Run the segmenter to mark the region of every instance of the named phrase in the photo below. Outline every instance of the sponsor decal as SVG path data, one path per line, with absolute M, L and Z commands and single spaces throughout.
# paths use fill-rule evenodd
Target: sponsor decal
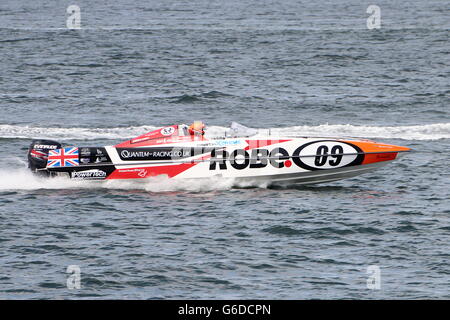
M 118 148 L 116 149 L 121 160 L 126 161 L 140 161 L 163 160 L 174 160 L 186 158 L 195 156 L 210 152 L 212 148 L 199 148 L 191 147 L 193 148 L 171 147 L 164 147 L 162 148 L 155 147 L 151 148 Z
M 364 159 L 364 155 L 362 151 L 358 146 L 344 142 L 322 140 L 324 141 L 317 141 L 308 143 L 296 149 L 293 153 L 293 162 L 298 166 L 308 170 L 314 170 L 329 169 L 350 166 L 361 164 Z M 313 157 L 305 157 L 308 155 L 316 155 Z
M 75 171 L 71 173 L 71 178 L 76 179 L 105 179 L 107 175 L 107 174 L 105 171 L 97 169 L 90 169 L 92 170 L 79 171 Z
M 80 158 L 80 162 L 83 164 L 86 164 L 90 162 L 90 158 Z
M 146 141 L 152 139 L 151 137 L 142 137 L 140 138 L 136 138 L 131 140 L 131 142 L 132 144 L 141 142 Z
M 148 172 L 146 169 L 139 168 L 135 168 L 133 169 L 118 169 L 118 172 L 121 173 L 131 173 L 136 172 L 138 176 L 142 177 L 143 178 L 147 176 Z
M 364 155 L 359 147 L 348 143 L 333 141 L 317 141 L 305 144 L 299 147 L 290 155 L 286 149 L 279 147 L 270 150 L 263 148 L 249 150 L 241 149 L 237 149 L 230 153 L 225 150 L 213 150 L 211 153 L 211 158 L 209 170 L 227 170 L 227 161 L 234 169 L 241 170 L 248 168 L 263 168 L 269 165 L 275 168 L 279 168 L 290 167 L 294 164 L 306 170 L 317 170 L 337 168 L 361 164 L 364 159 Z
M 106 157 L 98 157 L 95 159 L 95 163 L 109 162 L 109 159 Z
M 80 161 L 84 164 L 89 163 L 110 162 L 112 162 L 111 161 L 107 153 L 105 148 L 95 147 L 81 147 L 83 148 L 79 148 L 80 157 Z
M 175 128 L 173 127 L 165 127 L 160 130 L 160 133 L 165 136 L 169 136 L 173 134 L 175 132 Z
M 218 151 L 214 149 L 211 153 L 211 158 L 209 170 L 216 170 L 218 167 L 221 171 L 227 169 L 226 161 L 229 161 L 231 166 L 236 169 L 241 170 L 247 168 L 261 168 L 266 167 L 269 163 L 272 167 L 281 168 L 285 167 L 285 160 L 289 159 L 289 153 L 283 148 L 278 147 L 271 150 L 265 149 L 253 149 L 251 150 L 237 149 L 230 153 L 224 150 Z
M 118 172 L 123 173 L 138 172 L 142 171 L 143 170 L 145 169 L 132 168 L 134 169 L 118 169 Z
M 90 149 L 88 148 L 81 148 L 80 151 L 80 155 L 84 156 L 89 155 L 90 155 Z
M 120 157 L 123 159 L 145 159 L 154 157 L 161 158 L 166 158 L 179 157 L 183 155 L 182 151 L 173 151 L 175 150 L 167 151 L 138 151 L 122 150 L 120 153 Z
M 33 149 L 50 149 L 54 150 L 58 148 L 58 146 L 56 145 L 49 145 L 39 144 L 35 144 L 33 147 Z
M 203 143 L 199 143 L 198 142 L 197 147 L 207 147 L 216 146 L 216 143 L 214 142 L 207 142 Z
M 131 139 L 130 142 L 130 143 L 135 144 L 133 143 L 138 143 L 149 140 L 154 139 L 157 137 L 159 132 L 157 131 L 153 131 L 149 133 L 147 133 L 145 134 L 136 138 Z
M 242 141 L 240 140 L 217 140 L 219 141 L 215 141 L 215 145 L 220 146 L 232 146 L 241 144 Z
M 138 173 L 138 177 L 139 176 L 143 178 L 147 175 L 147 170 L 142 170 Z
M 30 152 L 30 154 L 31 156 L 40 160 L 47 160 L 48 158 L 48 157 L 47 153 L 43 151 L 40 151 L 33 149 Z

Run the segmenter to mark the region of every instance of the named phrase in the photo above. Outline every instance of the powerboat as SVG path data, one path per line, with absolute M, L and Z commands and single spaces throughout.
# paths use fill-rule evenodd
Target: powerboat
M 206 136 L 203 123 L 195 122 L 191 127 L 183 124 L 163 127 L 112 146 L 93 147 L 65 146 L 58 142 L 49 140 L 35 140 L 31 143 L 28 154 L 29 167 L 34 173 L 45 176 L 66 176 L 72 179 L 90 180 L 141 179 L 164 175 L 172 179 L 190 179 L 218 177 L 234 179 L 238 182 L 265 182 L 269 184 L 310 184 L 328 182 L 356 176 L 379 168 L 393 161 L 400 153 L 409 152 L 411 148 L 375 142 L 370 140 L 352 138 L 306 137 L 274 134 L 249 128 L 234 122 L 221 136 L 213 137 Z

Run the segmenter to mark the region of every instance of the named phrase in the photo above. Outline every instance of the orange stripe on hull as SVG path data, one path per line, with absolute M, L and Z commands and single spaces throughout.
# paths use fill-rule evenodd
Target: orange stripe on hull
M 399 152 L 404 152 L 412 150 L 406 147 L 399 146 L 379 143 L 367 141 L 345 141 L 355 145 L 359 147 L 365 154 L 362 164 L 377 163 L 375 162 L 390 161 L 395 160 Z

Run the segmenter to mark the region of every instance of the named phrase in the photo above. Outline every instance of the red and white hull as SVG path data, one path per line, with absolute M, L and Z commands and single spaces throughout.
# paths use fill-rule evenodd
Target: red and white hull
M 73 161 L 68 165 L 60 158 L 64 147 L 50 152 L 48 164 L 44 170 L 50 173 L 56 172 L 67 175 L 74 179 L 97 180 L 122 179 L 143 179 L 163 175 L 173 179 L 189 179 L 219 177 L 233 179 L 244 182 L 263 182 L 281 184 L 307 184 L 327 182 L 351 177 L 374 170 L 396 159 L 399 153 L 409 151 L 409 148 L 375 142 L 366 140 L 296 137 L 281 137 L 254 135 L 247 137 L 220 138 L 208 139 L 201 135 L 183 134 L 179 125 L 162 128 L 114 146 L 98 147 L 78 147 L 78 164 L 73 165 Z M 66 153 L 74 154 L 73 149 L 66 148 Z M 59 166 L 55 160 L 60 160 Z

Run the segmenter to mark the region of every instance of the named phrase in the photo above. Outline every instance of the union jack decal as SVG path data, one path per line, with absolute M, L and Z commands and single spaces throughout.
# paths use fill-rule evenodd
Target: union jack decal
M 78 147 L 69 147 L 67 148 L 63 148 L 49 151 L 48 158 L 47 167 L 62 167 L 79 166 Z

